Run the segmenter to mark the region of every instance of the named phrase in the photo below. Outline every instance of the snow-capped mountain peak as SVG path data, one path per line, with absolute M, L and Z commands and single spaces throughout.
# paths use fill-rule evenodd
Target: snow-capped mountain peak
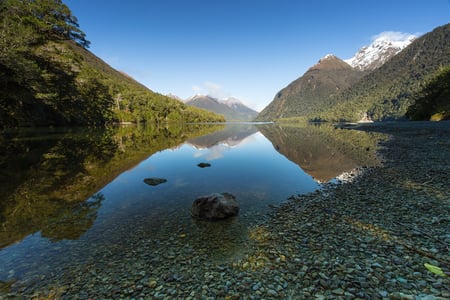
M 215 112 L 215 113 L 224 115 L 228 121 L 251 121 L 257 116 L 258 112 L 257 112 L 243 104 L 240 100 L 232 97 L 227 98 L 223 100 L 220 100 L 211 96 L 196 95 L 188 99 L 186 104 Z
M 222 100 L 221 102 L 228 106 L 228 107 L 232 108 L 236 108 L 237 106 L 241 106 L 244 104 L 241 101 L 233 97 L 229 97 L 227 98 Z
M 185 100 L 185 103 L 187 103 L 195 101 L 202 101 L 206 100 L 211 101 L 218 103 L 219 103 L 219 100 L 211 96 L 207 95 L 200 94 L 196 94 L 196 95 L 190 97 Z
M 356 69 L 364 71 L 367 70 L 373 70 L 379 67 L 392 57 L 408 46 L 413 41 L 418 37 L 416 35 L 397 32 L 383 32 L 373 38 L 373 42 L 368 46 L 363 47 L 351 58 L 344 61 Z

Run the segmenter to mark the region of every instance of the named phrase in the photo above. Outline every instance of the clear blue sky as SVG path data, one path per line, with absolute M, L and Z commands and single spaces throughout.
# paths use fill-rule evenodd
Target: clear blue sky
M 346 1 L 324 0 L 160 0 L 63 0 L 77 18 L 91 45 L 90 50 L 115 68 L 125 72 L 154 91 L 164 94 L 172 93 L 182 98 L 186 98 L 198 93 L 220 97 L 235 96 L 254 109 L 261 110 L 270 102 L 278 91 L 297 78 L 326 54 L 331 53 L 343 59 L 351 58 L 360 47 L 371 43 L 373 37 L 385 31 L 392 31 L 416 34 L 423 34 L 450 22 L 450 0 L 381 0 L 373 1 L 351 0 Z

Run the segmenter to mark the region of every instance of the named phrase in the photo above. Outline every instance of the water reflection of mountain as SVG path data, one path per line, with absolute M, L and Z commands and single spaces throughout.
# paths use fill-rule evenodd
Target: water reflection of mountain
M 213 132 L 213 133 L 188 140 L 186 143 L 191 145 L 198 149 L 203 149 L 210 148 L 216 145 L 221 144 L 225 144 L 230 147 L 236 146 L 249 136 L 253 135 L 254 133 L 258 132 L 258 128 L 252 124 L 242 124 L 227 124 L 225 128 L 221 130 Z
M 35 130 L 18 130 L 3 132 L 0 136 L 0 217 L 0 249 L 20 240 L 32 233 L 40 232 L 42 236 L 54 241 L 65 239 L 77 239 L 92 226 L 104 197 L 97 192 L 121 173 L 131 168 L 154 153 L 183 143 L 186 139 L 212 132 L 223 128 L 223 125 L 202 126 L 198 125 L 185 126 L 153 127 L 124 127 L 101 130 L 88 129 L 70 130 L 55 129 Z
M 319 182 L 327 182 L 336 177 L 357 167 L 364 166 L 372 166 L 377 165 L 379 161 L 375 153 L 377 144 L 382 136 L 365 132 L 339 129 L 329 126 L 259 125 L 258 126 L 260 132 L 271 141 L 276 150 L 298 165 L 306 172 Z

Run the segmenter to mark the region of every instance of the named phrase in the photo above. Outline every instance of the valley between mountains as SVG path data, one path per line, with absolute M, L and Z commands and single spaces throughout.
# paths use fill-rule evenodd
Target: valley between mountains
M 302 75 L 277 92 L 272 101 L 259 113 L 248 107 L 236 98 L 218 99 L 208 95 L 196 95 L 185 100 L 172 95 L 168 95 L 184 102 L 188 105 L 207 110 L 223 116 L 228 121 L 301 122 L 318 121 L 341 122 L 365 122 L 408 119 L 417 120 L 442 120 L 450 118 L 449 89 L 444 84 L 449 81 L 450 49 L 450 25 L 447 24 L 421 36 L 391 32 L 382 33 L 369 45 L 358 50 L 352 58 L 342 59 L 332 54 L 328 54 L 321 58 Z

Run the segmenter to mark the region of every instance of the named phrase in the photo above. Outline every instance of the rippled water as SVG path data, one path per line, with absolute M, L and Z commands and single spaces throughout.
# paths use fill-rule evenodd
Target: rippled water
M 225 261 L 239 256 L 249 245 L 249 230 L 268 216 L 272 206 L 284 201 L 291 195 L 308 193 L 320 188 L 320 183 L 330 181 L 336 176 L 358 166 L 376 164 L 373 139 L 360 132 L 352 140 L 341 129 L 310 127 L 306 128 L 243 124 L 204 128 L 144 128 L 118 129 L 107 132 L 41 132 L 10 133 L 3 139 L 1 184 L 3 191 L 1 213 L 3 229 L 0 236 L 0 278 L 3 290 L 38 289 L 43 286 L 78 281 L 72 277 L 84 274 L 91 279 L 89 284 L 98 284 L 96 274 L 105 272 L 119 276 L 124 272 L 138 273 L 142 266 L 152 266 L 164 260 L 176 261 L 177 257 L 204 256 L 214 260 Z M 241 207 L 238 217 L 218 222 L 195 221 L 190 215 L 191 204 L 197 197 L 216 192 L 227 192 L 235 195 Z M 144 183 L 145 178 L 162 178 L 168 181 L 155 186 Z M 199 168 L 198 163 L 209 163 L 211 167 Z

